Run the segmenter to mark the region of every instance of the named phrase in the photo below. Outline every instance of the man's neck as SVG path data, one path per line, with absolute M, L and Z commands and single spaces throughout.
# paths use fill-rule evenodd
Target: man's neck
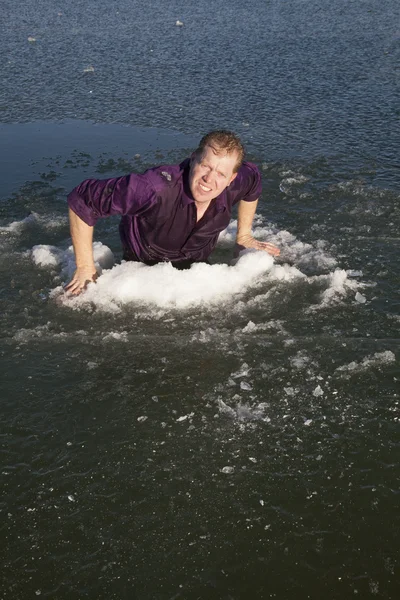
M 197 222 L 202 218 L 210 204 L 211 204 L 212 200 L 208 202 L 200 202 L 202 203 L 195 202 L 197 213 Z

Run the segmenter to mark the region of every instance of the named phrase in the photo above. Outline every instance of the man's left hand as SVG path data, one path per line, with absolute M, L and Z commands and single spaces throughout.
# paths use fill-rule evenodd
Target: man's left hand
M 237 240 L 237 244 L 241 247 L 246 248 L 253 248 L 257 250 L 263 250 L 273 256 L 279 256 L 280 252 L 280 249 L 272 243 L 259 241 L 249 234 L 248 236 L 239 238 Z

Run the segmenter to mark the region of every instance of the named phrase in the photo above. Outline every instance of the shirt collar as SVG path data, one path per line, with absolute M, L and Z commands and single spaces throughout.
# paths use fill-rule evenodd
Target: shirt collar
M 181 203 L 182 207 L 184 207 L 195 202 L 189 186 L 190 159 L 188 158 L 183 161 L 180 165 L 182 172 L 182 198 Z M 227 189 L 225 189 L 217 198 L 212 201 L 215 205 L 219 213 L 227 209 L 227 200 L 226 193 Z

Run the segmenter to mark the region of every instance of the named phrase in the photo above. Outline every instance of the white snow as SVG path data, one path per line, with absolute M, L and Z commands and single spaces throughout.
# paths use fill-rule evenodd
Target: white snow
M 243 251 L 233 265 L 197 263 L 185 271 L 175 270 L 169 262 L 149 267 L 141 263 L 127 262 L 116 265 L 113 254 L 109 248 L 100 242 L 94 242 L 93 247 L 96 267 L 101 275 L 95 284 L 91 283 L 81 295 L 75 296 L 64 293 L 63 287 L 59 285 L 60 279 L 67 284 L 76 269 L 72 245 L 68 249 L 42 244 L 35 245 L 29 253 L 32 261 L 38 268 L 48 269 L 54 278 L 54 288 L 49 296 L 57 299 L 60 305 L 79 310 L 97 310 L 117 314 L 125 305 L 136 304 L 158 311 L 159 316 L 165 310 L 224 306 L 231 301 L 232 309 L 241 312 L 245 304 L 249 307 L 267 306 L 272 303 L 276 304 L 281 285 L 314 285 L 320 292 L 319 302 L 304 308 L 305 313 L 336 305 L 357 292 L 356 299 L 359 303 L 363 297 L 357 290 L 361 284 L 351 278 L 351 272 L 335 268 L 336 261 L 326 249 L 326 243 L 321 239 L 313 245 L 302 242 L 287 231 L 278 230 L 274 225 L 265 225 L 262 216 L 256 215 L 253 234 L 258 239 L 274 243 L 282 249 L 278 264 L 267 252 L 252 249 Z M 0 229 L 8 231 L 19 231 L 33 223 L 47 223 L 46 227 L 50 226 L 48 219 L 32 213 L 29 217 Z M 267 331 L 281 322 L 272 320 L 261 323 L 248 322 L 242 329 L 243 333 L 251 333 Z M 228 227 L 220 234 L 219 245 L 234 244 L 238 222 L 232 220 Z M 238 295 L 243 295 L 250 289 L 261 290 L 244 301 Z M 200 341 L 206 342 L 213 334 L 211 329 L 201 333 Z M 308 276 L 300 270 L 304 267 L 316 269 L 318 274 Z M 288 335 L 279 324 L 281 334 Z

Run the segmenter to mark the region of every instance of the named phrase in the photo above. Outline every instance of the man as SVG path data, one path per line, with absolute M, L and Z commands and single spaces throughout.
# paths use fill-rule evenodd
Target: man
M 158 166 L 140 175 L 136 174 L 105 180 L 86 180 L 73 190 L 68 197 L 71 232 L 77 267 L 72 279 L 65 289 L 73 294 L 79 294 L 90 281 L 95 281 L 97 276 L 92 252 L 93 228 L 98 218 L 118 214 L 122 215 L 120 231 L 125 260 L 135 260 L 151 265 L 167 260 L 178 268 L 187 268 L 195 262 L 206 262 L 217 242 L 219 234 L 229 225 L 233 206 L 238 203 L 237 243 L 240 247 L 264 250 L 273 255 L 281 253 L 273 244 L 256 241 L 250 232 L 261 189 L 261 177 L 256 165 L 243 161 L 244 150 L 239 138 L 229 131 L 218 130 L 209 133 L 203 137 L 196 151 L 179 165 Z

